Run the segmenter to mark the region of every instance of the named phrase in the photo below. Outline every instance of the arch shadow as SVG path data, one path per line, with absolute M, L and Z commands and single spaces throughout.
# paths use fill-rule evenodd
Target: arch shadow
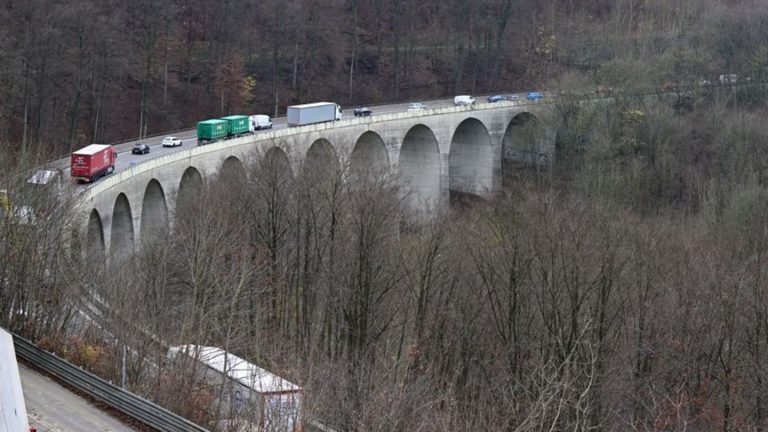
M 197 168 L 190 166 L 184 172 L 180 181 L 176 199 L 175 211 L 176 215 L 183 214 L 193 210 L 198 204 L 203 193 L 203 189 L 204 185 L 203 178 Z
M 110 251 L 111 255 L 127 255 L 134 252 L 134 237 L 133 218 L 129 201 L 127 197 L 124 193 L 120 193 L 116 199 L 113 210 L 111 233 L 111 242 Z
M 168 207 L 164 191 L 161 185 L 155 178 L 148 182 L 144 192 L 141 216 L 140 231 L 140 235 L 142 243 L 163 237 L 169 232 Z
M 471 194 L 483 197 L 487 197 L 493 190 L 494 156 L 491 138 L 487 128 L 481 121 L 475 118 L 468 118 L 460 123 L 452 137 L 449 152 L 449 188 L 452 194 Z
M 438 142 L 432 130 L 425 125 L 419 124 L 410 128 L 404 138 L 400 152 L 398 165 L 400 182 L 407 191 L 406 204 L 409 209 L 418 212 L 428 212 L 438 206 L 443 197 L 441 189 L 441 160 Z
M 372 131 L 365 131 L 356 141 L 353 150 L 350 156 L 350 167 L 351 173 L 355 176 L 361 176 L 364 174 L 368 176 L 381 175 L 389 171 L 389 156 L 384 142 L 380 135 Z
M 543 131 L 540 120 L 534 115 L 528 112 L 523 112 L 512 118 L 505 131 L 501 146 L 502 172 L 502 178 L 506 178 L 512 174 L 516 168 L 520 168 L 526 166 L 540 166 L 548 163 L 547 156 L 541 147 L 541 143 L 543 136 Z
M 247 178 L 246 170 L 241 160 L 234 156 L 228 156 L 223 162 L 219 170 L 218 177 L 220 181 L 243 184 L 246 182 Z
M 89 215 L 86 234 L 86 244 L 85 255 L 88 261 L 103 262 L 106 256 L 104 233 L 103 226 L 100 214 L 96 209 L 92 209 Z

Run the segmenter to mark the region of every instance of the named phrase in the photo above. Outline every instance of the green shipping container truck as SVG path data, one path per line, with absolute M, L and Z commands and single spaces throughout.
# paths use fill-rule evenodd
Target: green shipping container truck
M 224 117 L 220 119 L 227 122 L 227 131 L 229 137 L 233 136 L 250 132 L 249 131 L 249 120 L 248 116 L 240 115 L 234 115 L 230 116 Z
M 218 140 L 224 138 L 228 135 L 228 121 L 217 119 L 210 119 L 198 123 L 197 127 L 198 145 L 200 145 Z M 246 126 L 247 128 L 247 121 Z

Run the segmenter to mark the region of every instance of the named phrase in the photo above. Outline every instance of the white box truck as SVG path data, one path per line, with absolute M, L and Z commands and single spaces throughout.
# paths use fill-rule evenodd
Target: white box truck
M 341 119 L 341 108 L 338 104 L 330 102 L 319 102 L 307 104 L 288 106 L 287 111 L 287 120 L 288 126 L 299 126 L 312 124 L 332 121 Z

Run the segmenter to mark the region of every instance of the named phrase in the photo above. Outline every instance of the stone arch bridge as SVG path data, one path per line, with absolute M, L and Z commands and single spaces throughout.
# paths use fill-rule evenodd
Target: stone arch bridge
M 274 154 L 289 162 L 292 173 L 299 173 L 310 159 L 319 159 L 371 169 L 378 168 L 396 175 L 407 194 L 405 200 L 412 211 L 423 212 L 444 204 L 451 192 L 471 194 L 487 198 L 501 190 L 503 172 L 520 164 L 549 165 L 555 157 L 556 117 L 551 103 L 525 101 L 475 105 L 471 107 L 455 107 L 377 115 L 266 132 L 179 151 L 138 164 L 93 184 L 83 191 L 79 205 L 88 250 L 108 254 L 135 251 L 144 235 L 156 229 L 168 229 L 177 202 L 193 198 L 206 179 L 224 170 L 236 169 L 253 154 Z

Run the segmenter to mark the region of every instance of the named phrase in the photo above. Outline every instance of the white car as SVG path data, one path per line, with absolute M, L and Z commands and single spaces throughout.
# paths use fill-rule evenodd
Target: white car
M 416 111 L 421 111 L 427 109 L 427 107 L 424 103 L 418 102 L 414 102 L 409 105 L 408 110 L 409 112 Z
M 168 137 L 163 138 L 162 142 L 162 146 L 165 147 L 173 147 L 180 146 L 182 145 L 182 141 L 181 139 L 177 137 L 170 136 Z
M 459 95 L 454 98 L 454 104 L 457 106 L 470 106 L 474 104 L 475 100 L 472 96 L 468 95 Z

